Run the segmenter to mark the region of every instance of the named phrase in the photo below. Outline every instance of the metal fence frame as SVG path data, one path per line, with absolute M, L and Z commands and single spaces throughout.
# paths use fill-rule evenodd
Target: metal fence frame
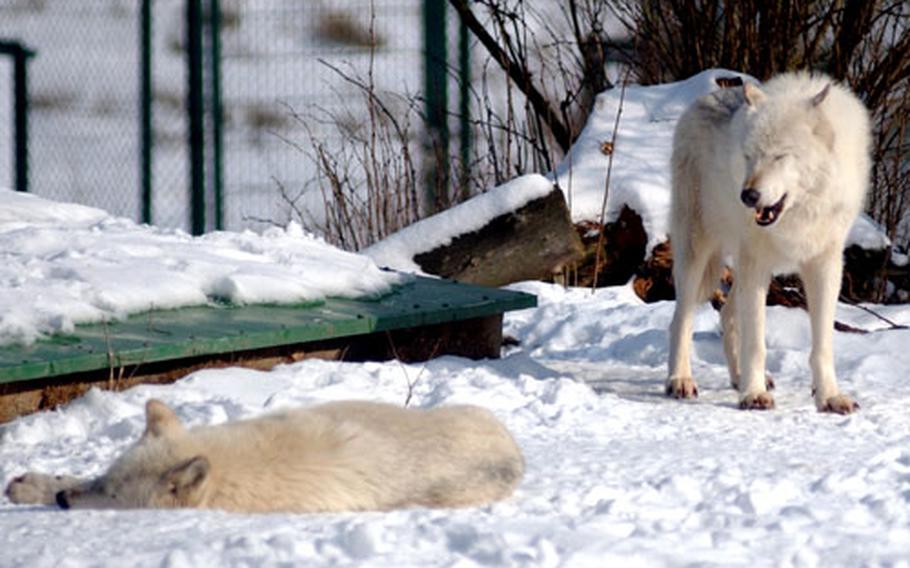
M 28 122 L 29 106 L 28 83 L 28 60 L 37 54 L 34 50 L 27 48 L 22 42 L 0 40 L 0 55 L 6 55 L 13 59 L 14 122 L 13 146 L 15 175 L 14 186 L 17 191 L 24 192 L 28 191 Z
M 222 161 L 222 134 L 223 122 L 220 94 L 221 90 L 220 55 L 220 0 L 210 0 L 204 7 L 203 0 L 185 0 L 186 25 L 186 60 L 188 81 L 187 90 L 188 144 L 190 171 L 190 225 L 192 234 L 199 235 L 211 229 L 223 230 Z M 142 0 L 140 12 L 140 104 L 140 172 L 141 222 L 153 224 L 153 162 L 154 156 L 152 100 L 153 92 L 152 67 L 153 63 L 152 32 L 153 19 L 152 0 Z M 206 214 L 208 202 L 206 180 L 206 118 L 208 114 L 212 139 L 212 181 L 213 219 L 209 222 Z M 209 72 L 205 69 L 207 61 L 210 65 Z

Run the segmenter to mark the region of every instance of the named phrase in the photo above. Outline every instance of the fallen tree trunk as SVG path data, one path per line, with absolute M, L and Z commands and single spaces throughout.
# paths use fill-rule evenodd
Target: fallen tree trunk
M 448 244 L 414 256 L 414 260 L 424 272 L 464 282 L 493 286 L 500 286 L 518 281 L 547 278 L 581 257 L 582 246 L 571 220 L 562 191 L 555 188 L 545 196 L 532 200 L 516 210 L 496 217 L 480 229 L 456 237 Z
M 882 303 L 884 282 L 883 277 L 888 274 L 887 251 L 883 249 L 867 250 L 853 244 L 844 251 L 844 269 L 840 295 L 841 300 L 853 303 L 864 302 Z M 672 277 L 672 256 L 671 243 L 666 241 L 654 247 L 650 258 L 642 262 L 636 273 L 633 285 L 637 295 L 647 302 L 676 299 Z M 769 284 L 767 305 L 779 305 L 806 308 L 806 302 L 801 280 L 797 274 L 787 274 L 774 277 Z M 725 278 L 731 282 L 735 274 L 728 272 Z

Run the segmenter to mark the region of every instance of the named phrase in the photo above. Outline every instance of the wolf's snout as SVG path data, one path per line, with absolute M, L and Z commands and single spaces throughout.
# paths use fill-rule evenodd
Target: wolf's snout
M 750 208 L 755 208 L 759 201 L 760 201 L 761 195 L 758 191 L 752 188 L 746 188 L 742 190 L 740 197 L 743 204 Z
M 60 491 L 56 493 L 55 498 L 57 504 L 60 508 L 65 510 L 70 508 L 70 505 L 68 501 L 64 491 Z

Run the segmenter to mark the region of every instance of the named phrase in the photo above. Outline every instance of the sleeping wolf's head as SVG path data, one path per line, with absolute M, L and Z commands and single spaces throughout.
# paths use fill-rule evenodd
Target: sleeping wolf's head
M 738 138 L 741 144 L 741 155 L 744 160 L 745 174 L 740 192 L 740 200 L 744 206 L 754 210 L 755 223 L 763 227 L 773 226 L 793 208 L 810 207 L 813 196 L 820 194 L 832 175 L 834 130 L 824 110 L 832 87 L 828 81 L 814 94 L 805 96 L 797 94 L 768 96 L 754 84 L 745 83 L 743 87 L 744 103 L 738 113 Z
M 61 508 L 166 508 L 199 506 L 204 497 L 210 476 L 210 463 L 203 455 L 195 454 L 189 446 L 182 442 L 187 432 L 174 412 L 159 400 L 149 400 L 146 406 L 146 429 L 139 441 L 115 462 L 104 475 L 77 487 L 57 493 L 56 500 Z

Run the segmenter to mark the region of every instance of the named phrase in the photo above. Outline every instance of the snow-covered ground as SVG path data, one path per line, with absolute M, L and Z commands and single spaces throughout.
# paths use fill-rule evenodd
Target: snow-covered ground
M 523 342 L 499 360 L 476 361 L 447 357 L 419 365 L 307 361 L 264 372 L 235 369 L 198 372 L 171 386 L 141 386 L 122 393 L 95 391 L 63 408 L 14 420 L 0 429 L 0 484 L 27 470 L 94 476 L 143 431 L 143 403 L 152 396 L 165 400 L 191 425 L 209 424 L 256 415 L 277 408 L 347 398 L 405 402 L 408 381 L 417 381 L 413 403 L 422 407 L 469 401 L 492 409 L 511 428 L 527 456 L 527 475 L 510 499 L 483 508 L 326 515 L 247 515 L 208 511 L 61 511 L 45 507 L 15 506 L 0 498 L 0 566 L 446 566 L 502 565 L 509 566 L 906 566 L 910 555 L 910 406 L 910 331 L 877 331 L 868 335 L 836 334 L 835 351 L 843 388 L 857 397 L 863 409 L 848 418 L 816 413 L 809 392 L 809 327 L 804 311 L 770 308 L 768 362 L 778 384 L 776 411 L 740 412 L 727 382 L 716 315 L 706 306 L 697 316 L 694 365 L 702 388 L 696 402 L 674 402 L 661 394 L 672 303 L 642 304 L 628 286 L 591 291 L 527 282 L 515 287 L 539 295 L 540 307 L 510 314 L 505 329 Z M 837 318 L 870 329 L 882 327 L 864 312 L 842 306 Z M 910 324 L 910 307 L 881 308 L 898 323 Z

